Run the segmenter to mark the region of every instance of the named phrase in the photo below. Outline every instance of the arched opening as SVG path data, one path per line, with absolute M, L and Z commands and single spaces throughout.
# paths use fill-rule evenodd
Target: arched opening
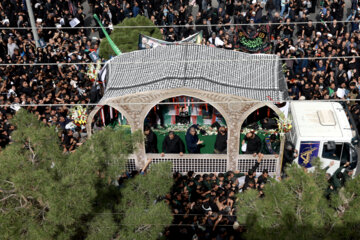
M 106 105 L 104 105 L 97 111 L 92 120 L 91 127 L 92 130 L 95 131 L 100 130 L 107 126 L 116 129 L 120 128 L 123 129 L 128 129 L 130 133 L 131 131 L 130 127 L 128 124 L 127 120 L 123 114 L 114 108 L 110 106 Z
M 240 154 L 252 154 L 256 153 L 269 154 L 279 154 L 280 146 L 280 136 L 278 133 L 278 127 L 277 120 L 279 116 L 273 109 L 267 106 L 265 106 L 258 109 L 253 112 L 246 118 L 241 127 L 240 140 Z
M 197 153 L 210 154 L 214 153 L 215 145 L 217 141 L 217 134 L 221 131 L 225 134 L 223 138 L 227 141 L 226 121 L 220 112 L 213 106 L 197 98 L 182 95 L 166 99 L 151 108 L 144 120 L 144 131 L 146 138 L 145 148 L 147 153 L 180 153 L 181 150 L 184 153 Z M 168 146 L 168 142 L 169 138 L 174 139 L 170 135 L 174 135 L 174 138 L 178 139 L 179 143 L 173 149 L 172 146 Z M 192 125 L 198 126 L 195 130 L 195 135 L 186 137 L 188 131 Z M 199 146 L 193 146 L 194 139 L 198 139 L 203 142 L 196 145 Z M 222 153 L 226 153 L 226 149 L 220 149 Z M 171 131 L 173 134 L 168 135 Z

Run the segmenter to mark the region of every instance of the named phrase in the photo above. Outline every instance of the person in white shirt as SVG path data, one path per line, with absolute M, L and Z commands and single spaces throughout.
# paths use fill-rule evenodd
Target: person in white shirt
M 210 37 L 208 41 L 212 44 L 213 44 L 217 47 L 219 46 L 223 46 L 224 44 L 224 42 L 218 37 L 217 37 L 215 32 L 212 33 L 212 37 Z
M 15 42 L 13 40 L 11 36 L 8 40 L 7 49 L 8 47 L 8 54 L 11 58 L 13 56 L 14 52 L 14 50 L 19 48 Z
M 346 85 L 344 81 L 338 89 L 337 88 L 336 94 L 338 98 L 343 99 L 346 95 Z

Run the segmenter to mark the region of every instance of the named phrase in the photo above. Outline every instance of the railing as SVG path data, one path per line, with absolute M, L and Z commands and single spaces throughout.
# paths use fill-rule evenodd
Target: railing
M 159 154 L 147 154 L 147 158 L 152 158 L 152 164 L 155 164 L 161 162 L 171 161 L 173 164 L 173 171 L 178 172 L 185 173 L 189 171 L 193 171 L 197 173 L 216 173 L 225 172 L 229 170 L 238 170 L 241 172 L 246 172 L 253 167 L 258 158 L 252 155 L 242 154 L 237 157 L 234 164 L 228 164 L 227 154 L 184 154 L 182 157 L 178 154 L 167 154 L 163 157 Z M 258 173 L 262 172 L 264 169 L 268 169 L 269 175 L 274 176 L 274 175 L 279 176 L 280 174 L 280 168 L 281 166 L 279 157 L 276 158 L 275 155 L 264 155 L 264 156 L 257 170 Z M 138 165 L 135 155 L 129 155 L 129 161 L 127 167 L 129 171 L 135 170 L 139 170 L 141 166 Z M 235 166 L 235 169 L 230 169 L 230 165 Z
M 184 154 L 182 157 L 178 154 L 167 154 L 163 157 L 159 154 L 147 154 L 147 157 L 152 159 L 152 163 L 157 163 L 161 162 L 170 161 L 173 163 L 173 171 L 178 172 L 185 173 L 189 171 L 193 171 L 197 173 L 206 173 L 227 172 L 227 154 Z
M 134 155 L 130 155 L 128 159 L 128 161 L 126 165 L 126 168 L 129 172 L 134 171 L 139 169 L 139 167 L 137 167 L 136 160 L 136 156 Z
M 280 161 L 280 157 L 275 158 L 275 155 L 264 155 L 260 164 L 256 171 L 258 173 L 262 172 L 264 169 L 268 169 L 269 175 L 274 176 L 274 175 L 279 176 L 280 174 L 281 166 Z M 238 170 L 241 172 L 246 172 L 254 166 L 258 158 L 259 157 L 253 157 L 253 155 L 243 154 L 238 156 L 238 158 L 236 162 L 236 170 Z

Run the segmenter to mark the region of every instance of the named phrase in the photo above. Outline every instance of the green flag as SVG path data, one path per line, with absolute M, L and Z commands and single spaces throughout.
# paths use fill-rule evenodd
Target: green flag
M 112 49 L 113 49 L 116 54 L 116 55 L 120 55 L 122 52 L 120 50 L 112 40 L 109 35 L 106 31 L 100 20 L 96 14 L 94 14 L 94 17 L 96 21 L 97 21 L 101 28 Z

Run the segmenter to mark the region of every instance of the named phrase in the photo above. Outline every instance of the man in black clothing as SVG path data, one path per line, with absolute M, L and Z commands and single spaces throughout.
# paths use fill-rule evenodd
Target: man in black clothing
M 259 176 L 257 180 L 257 182 L 258 190 L 261 191 L 266 183 L 267 183 L 268 177 L 268 170 L 266 169 L 264 169 L 262 173 L 263 174 Z
M 243 191 L 244 191 L 249 188 L 256 188 L 255 179 L 256 175 L 256 171 L 259 166 L 263 156 L 262 154 L 259 154 L 258 159 L 254 166 L 250 169 L 249 169 L 247 174 L 245 178 L 244 186 L 243 187 Z
M 292 164 L 293 160 L 298 157 L 298 151 L 296 150 L 294 144 L 289 141 L 285 142 L 284 153 L 282 165 L 282 172 L 287 164 Z
M 255 156 L 260 153 L 262 146 L 261 140 L 255 133 L 251 132 L 247 133 L 243 141 L 242 140 L 242 145 L 244 145 L 246 141 L 247 145 L 247 146 L 245 154 L 253 154 L 253 156 Z
M 218 132 L 215 143 L 214 148 L 214 153 L 219 154 L 226 154 L 227 152 L 227 133 L 225 127 L 221 126 L 218 130 Z
M 155 133 L 153 132 L 149 126 L 145 126 L 144 133 L 146 137 L 145 142 L 145 147 L 146 153 L 158 153 L 157 146 L 157 137 Z
M 179 153 L 181 157 L 182 156 L 185 149 L 183 141 L 181 140 L 179 136 L 175 135 L 173 131 L 170 131 L 168 135 L 165 138 L 163 142 L 161 155 L 164 156 L 165 153 Z
M 315 27 L 313 25 L 311 20 L 309 20 L 307 25 L 305 26 L 304 27 L 302 31 L 302 36 L 303 38 L 306 37 L 310 38 L 314 36 L 315 34 Z
M 277 128 L 277 124 L 275 120 L 271 118 L 267 117 L 265 118 L 260 121 L 262 125 L 262 128 L 265 129 L 275 129 Z

